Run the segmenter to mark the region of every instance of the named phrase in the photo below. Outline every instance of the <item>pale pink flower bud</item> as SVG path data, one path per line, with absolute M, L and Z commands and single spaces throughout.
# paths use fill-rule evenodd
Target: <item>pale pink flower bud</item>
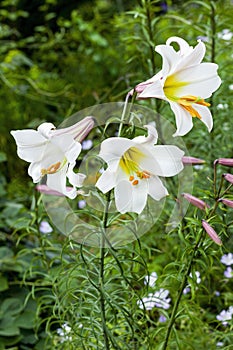
M 218 164 L 226 166 L 233 167 L 233 159 L 231 158 L 218 158 L 220 159 L 216 159 L 214 162 L 214 164 Z
M 233 208 L 233 201 L 228 199 L 224 199 L 222 198 L 218 200 L 220 201 L 218 202 L 221 202 L 227 206 Z
M 221 240 L 213 228 L 204 220 L 202 220 L 202 225 L 206 232 L 209 236 L 216 244 L 221 245 L 222 245 L 222 241 Z
M 193 157 L 186 156 L 185 155 L 182 159 L 183 164 L 186 165 L 192 165 L 201 164 L 205 163 L 205 161 L 201 159 Z
M 204 201 L 188 193 L 182 193 L 182 196 L 193 205 L 202 210 L 204 210 L 209 207 Z
M 64 194 L 59 192 L 55 190 L 50 189 L 47 185 L 43 184 L 41 184 L 36 186 L 35 185 L 35 189 L 39 192 L 43 194 L 50 195 L 59 196 L 61 197 L 66 196 Z M 67 185 L 66 190 L 69 191 L 73 189 L 73 187 L 68 187 Z
M 226 174 L 223 174 L 223 177 L 229 182 L 233 184 L 233 175 L 228 173 L 224 173 Z

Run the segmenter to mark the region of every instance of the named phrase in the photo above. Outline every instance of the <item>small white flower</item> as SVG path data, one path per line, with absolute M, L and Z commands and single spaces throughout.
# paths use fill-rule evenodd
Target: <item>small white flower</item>
M 156 272 L 152 272 L 151 275 L 147 276 L 145 276 L 144 284 L 151 286 L 149 287 L 154 287 L 155 285 L 155 283 L 158 278 L 158 276 Z
M 65 323 L 61 326 L 62 327 L 57 329 L 57 333 L 60 337 L 60 342 L 63 343 L 67 341 L 72 341 L 72 337 L 69 334 L 71 331 L 72 330 L 70 326 L 69 327 L 67 323 Z
M 224 346 L 224 343 L 222 342 L 218 342 L 217 341 L 216 346 L 220 347 Z
M 167 321 L 167 319 L 164 315 L 160 315 L 159 320 L 157 320 L 161 323 L 163 323 Z
M 50 233 L 54 230 L 53 229 L 47 221 L 41 221 L 40 226 L 39 224 L 39 229 L 41 233 L 45 234 Z
M 227 326 L 229 322 L 232 318 L 233 310 L 233 306 L 232 306 L 227 310 L 222 310 L 219 315 L 216 316 L 217 320 L 221 321 L 223 325 Z
M 79 200 L 78 203 L 78 207 L 79 209 L 83 209 L 86 205 L 86 201 L 84 200 Z
M 233 33 L 228 29 L 224 29 L 219 33 L 218 34 L 218 38 L 228 41 L 232 39 Z
M 223 104 L 221 103 L 217 105 L 217 109 L 222 110 L 227 109 L 228 108 L 228 104 L 226 103 Z
M 82 149 L 84 150 L 88 150 L 92 148 L 93 144 L 92 140 L 88 139 L 90 140 L 84 140 L 82 143 Z
M 232 90 L 233 90 L 233 84 L 231 84 L 230 86 L 229 84 L 229 89 Z
M 231 253 L 227 253 L 229 254 L 225 254 L 222 256 L 220 261 L 224 264 L 228 266 L 233 265 L 233 254 Z
M 169 297 L 168 299 L 169 291 L 162 288 L 160 290 L 155 292 L 156 293 L 149 293 L 148 296 L 143 298 L 137 302 L 138 306 L 142 309 L 145 307 L 146 310 L 150 310 L 154 308 L 155 307 L 166 309 L 167 309 L 170 307 L 170 303 L 171 299 Z
M 233 271 L 231 267 L 229 265 L 224 272 L 224 276 L 227 278 L 232 278 L 233 276 Z

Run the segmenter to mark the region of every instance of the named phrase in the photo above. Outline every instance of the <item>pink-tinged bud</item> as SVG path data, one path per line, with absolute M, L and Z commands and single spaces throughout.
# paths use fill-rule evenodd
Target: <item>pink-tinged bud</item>
M 226 166 L 233 167 L 233 159 L 231 158 L 218 158 L 220 159 L 216 159 L 214 162 L 214 165 L 218 164 Z
M 57 191 L 50 189 L 47 185 L 43 184 L 39 185 L 36 185 L 35 188 L 38 192 L 43 193 L 41 194 L 52 195 L 57 196 L 64 197 L 65 195 Z M 70 191 L 68 190 L 73 190 L 73 187 L 66 187 L 67 190 Z
M 202 220 L 202 225 L 206 232 L 209 236 L 216 244 L 221 245 L 222 245 L 222 241 L 221 240 L 213 228 L 204 220 Z
M 182 158 L 182 163 L 185 165 L 194 165 L 203 164 L 206 162 L 203 160 L 198 158 L 185 156 L 183 157 Z
M 217 201 L 221 202 L 227 206 L 231 208 L 233 208 L 233 201 L 228 199 L 224 199 L 222 198 Z
M 233 175 L 228 173 L 224 174 L 223 173 L 223 177 L 229 182 L 233 184 Z
M 188 193 L 182 193 L 182 196 L 193 205 L 202 210 L 204 210 L 210 207 L 202 200 Z
M 85 138 L 90 132 L 93 128 L 95 124 L 94 118 L 92 116 L 88 116 L 76 123 L 75 124 L 68 127 L 54 130 L 53 133 L 56 137 L 57 136 L 64 134 L 68 134 L 71 135 L 74 139 L 75 141 L 82 142 Z

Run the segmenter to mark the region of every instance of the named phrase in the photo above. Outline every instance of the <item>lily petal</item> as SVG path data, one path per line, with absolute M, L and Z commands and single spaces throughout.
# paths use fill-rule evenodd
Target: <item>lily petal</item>
M 116 182 L 117 174 L 111 171 L 107 170 L 105 171 L 104 171 L 96 183 L 96 187 L 101 191 L 104 193 L 106 193 L 116 186 Z
M 183 108 L 177 103 L 169 101 L 171 108 L 175 115 L 177 129 L 173 136 L 183 136 L 189 132 L 192 128 L 193 127 L 193 123 L 191 115 Z
M 168 195 L 168 191 L 167 190 L 164 186 L 162 182 L 159 178 L 158 176 L 154 176 L 149 179 L 148 178 L 148 183 L 149 187 L 148 194 L 154 199 L 158 201 L 159 200 L 163 198 Z
M 40 159 L 43 153 L 47 143 L 47 140 L 40 134 L 35 130 L 27 129 L 29 130 L 20 130 L 12 131 L 10 132 L 14 138 L 16 142 L 17 146 L 17 153 L 19 157 L 20 158 L 28 162 L 32 162 L 36 161 Z
M 87 136 L 94 126 L 95 122 L 94 123 L 94 118 L 91 116 L 90 116 L 85 117 L 85 118 L 73 125 L 68 127 L 54 130 L 54 133 L 53 131 L 54 136 L 58 136 L 62 135 L 67 134 L 71 135 L 74 140 L 80 142 Z
M 138 95 L 138 99 L 153 98 L 166 99 L 163 89 L 163 85 L 161 81 L 162 80 L 158 80 L 151 83 L 145 87 L 143 91 Z
M 117 210 L 121 213 L 131 212 L 135 212 L 139 214 L 142 212 L 146 204 L 147 198 L 147 184 L 146 182 L 142 183 L 138 186 L 132 186 L 132 184 L 128 181 L 123 179 L 123 180 L 119 182 L 115 188 L 115 199 Z
M 179 72 L 175 73 L 175 79 L 180 82 L 187 82 L 183 87 L 179 87 L 179 96 L 176 97 L 181 97 L 185 95 L 190 95 L 199 96 L 202 98 L 209 98 L 215 90 L 217 90 L 221 83 L 221 80 L 217 74 L 218 65 L 211 63 L 202 63 L 195 66 L 191 66 L 185 69 L 180 70 Z

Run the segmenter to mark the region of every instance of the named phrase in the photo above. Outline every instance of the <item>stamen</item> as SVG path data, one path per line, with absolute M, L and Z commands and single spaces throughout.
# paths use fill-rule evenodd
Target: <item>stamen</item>
M 41 174 L 43 175 L 52 174 L 56 173 L 59 168 L 61 164 L 61 162 L 58 162 L 48 167 L 47 169 L 43 168 L 41 170 Z
M 132 183 L 132 185 L 138 185 L 139 181 L 138 180 L 134 180 Z
M 129 181 L 133 181 L 134 180 L 134 176 L 130 176 L 129 179 Z
M 179 98 L 177 102 L 193 117 L 197 117 L 197 118 L 201 119 L 201 116 L 198 111 L 194 108 L 193 109 L 192 103 L 197 104 L 209 107 L 210 105 L 210 103 L 205 102 L 205 100 L 199 97 L 197 97 L 192 95 L 188 95 L 180 98 Z
M 136 172 L 137 176 L 141 179 L 145 179 L 150 178 L 151 174 L 150 176 L 150 173 L 144 170 L 145 171 L 138 171 Z

